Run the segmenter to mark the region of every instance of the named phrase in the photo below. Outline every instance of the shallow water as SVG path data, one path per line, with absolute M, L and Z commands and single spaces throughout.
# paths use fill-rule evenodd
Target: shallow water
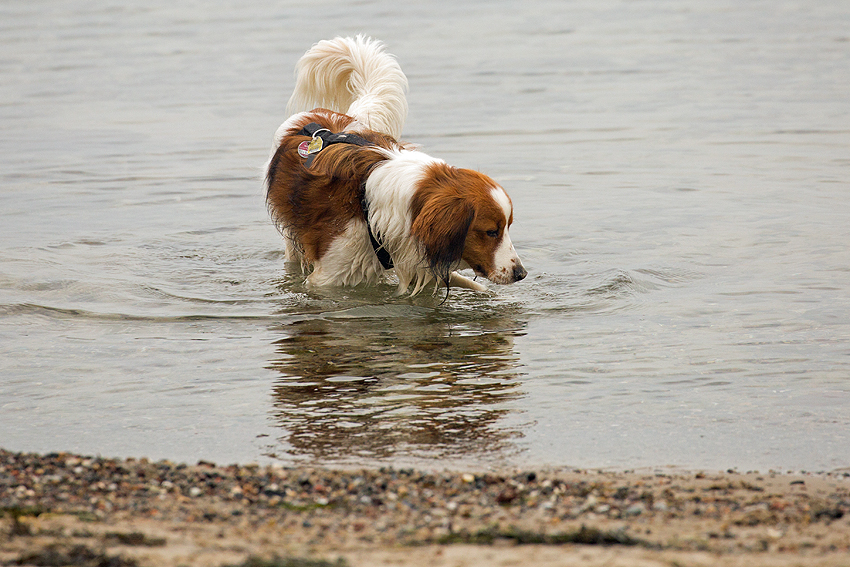
M 553 2 L 440 4 L 354 3 L 147 3 L 143 8 L 99 0 L 82 6 L 65 2 L 14 3 L 0 10 L 0 447 L 226 462 L 277 460 L 286 464 L 448 467 L 578 466 L 829 470 L 850 466 L 850 111 L 850 7 L 838 2 Z M 410 77 L 410 115 L 404 137 L 454 164 L 483 170 L 506 186 L 516 206 L 512 238 L 530 274 L 526 281 L 480 294 L 453 289 L 449 297 L 395 297 L 391 288 L 316 291 L 284 267 L 281 242 L 266 214 L 259 174 L 292 86 L 293 63 L 317 39 L 360 32 L 384 39 Z

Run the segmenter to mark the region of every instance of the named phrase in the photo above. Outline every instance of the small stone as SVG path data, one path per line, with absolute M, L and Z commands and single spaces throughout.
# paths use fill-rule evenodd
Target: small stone
M 510 486 L 508 486 L 497 495 L 495 499 L 497 503 L 502 504 L 507 504 L 511 502 L 517 498 L 518 494 L 517 490 Z
M 645 511 L 646 507 L 643 503 L 637 503 L 625 509 L 625 515 L 630 516 L 636 516 L 641 514 Z
M 583 512 L 593 509 L 599 502 L 598 497 L 592 494 L 587 497 L 585 503 L 581 506 L 580 510 Z

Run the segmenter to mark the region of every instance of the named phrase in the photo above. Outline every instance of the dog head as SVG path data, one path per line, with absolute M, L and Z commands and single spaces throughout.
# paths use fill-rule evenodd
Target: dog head
M 513 221 L 512 202 L 503 188 L 486 175 L 471 170 L 455 168 L 441 162 L 432 164 L 427 168 L 411 201 L 412 224 L 411 232 L 423 245 L 426 259 L 434 273 L 446 283 L 453 269 L 469 267 L 477 274 L 499 284 L 510 284 L 523 279 L 527 273 L 513 246 L 508 231 Z

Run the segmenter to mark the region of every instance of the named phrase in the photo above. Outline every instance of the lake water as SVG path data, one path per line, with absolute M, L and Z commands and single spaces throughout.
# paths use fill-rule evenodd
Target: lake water
M 443 468 L 560 467 L 831 470 L 850 466 L 850 3 L 826 1 L 687 1 L 369 2 L 127 2 L 7 1 L 0 11 L 0 445 L 7 449 L 230 462 Z M 283 266 L 282 243 L 266 213 L 260 172 L 293 85 L 293 64 L 314 41 L 361 32 L 380 38 L 399 59 L 410 81 L 410 114 L 403 137 L 451 163 L 484 171 L 505 185 L 516 206 L 512 238 L 530 274 L 525 281 L 478 294 L 454 289 L 449 297 L 395 297 L 391 287 L 314 291 Z

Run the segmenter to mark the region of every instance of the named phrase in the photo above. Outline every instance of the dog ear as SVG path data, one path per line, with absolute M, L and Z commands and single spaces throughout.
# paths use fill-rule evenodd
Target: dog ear
M 468 232 L 475 216 L 475 207 L 460 195 L 432 193 L 424 202 L 417 203 L 419 211 L 415 211 L 410 233 L 423 245 L 426 260 L 434 274 L 447 285 L 450 273 L 462 257 Z

